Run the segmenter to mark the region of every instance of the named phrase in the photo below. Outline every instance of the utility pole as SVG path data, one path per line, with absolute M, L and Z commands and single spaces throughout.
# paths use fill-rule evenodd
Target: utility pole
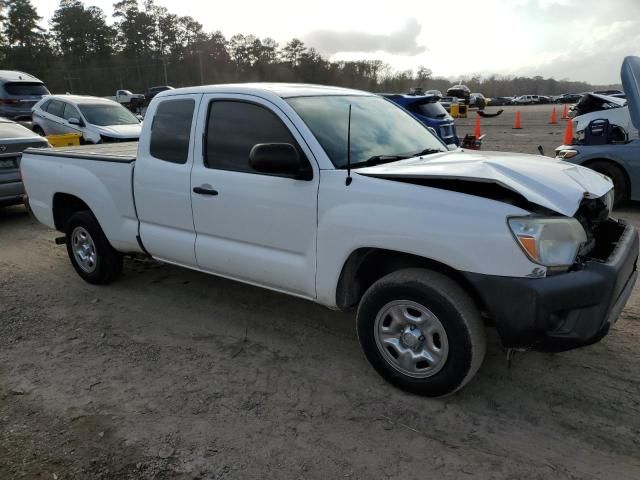
M 69 89 L 69 93 L 72 93 L 73 91 L 73 80 L 79 80 L 79 77 L 75 77 L 70 75 L 72 74 L 68 74 L 68 75 L 64 77 L 64 81 L 65 79 L 68 83 Z
M 164 54 L 163 54 L 162 58 L 164 77 L 164 84 L 167 85 L 168 85 L 168 80 L 167 71 L 166 60 Z

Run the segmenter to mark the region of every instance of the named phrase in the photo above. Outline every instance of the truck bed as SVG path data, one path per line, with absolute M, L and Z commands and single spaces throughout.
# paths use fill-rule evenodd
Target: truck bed
M 55 156 L 108 162 L 131 163 L 136 160 L 138 142 L 122 142 L 120 143 L 110 143 L 65 147 L 46 149 L 29 149 L 29 154 Z

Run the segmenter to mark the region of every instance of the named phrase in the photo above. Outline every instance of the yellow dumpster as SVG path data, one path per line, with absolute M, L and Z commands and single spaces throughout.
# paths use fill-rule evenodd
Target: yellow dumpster
M 459 114 L 459 105 L 456 103 L 451 103 L 450 106 L 450 115 L 454 118 L 458 118 Z
M 54 147 L 63 147 L 80 145 L 80 140 L 83 136 L 81 134 L 70 134 L 50 135 L 46 137 L 50 145 Z

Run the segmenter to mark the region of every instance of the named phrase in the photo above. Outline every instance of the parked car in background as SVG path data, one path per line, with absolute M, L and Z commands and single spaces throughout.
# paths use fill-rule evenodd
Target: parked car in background
M 515 104 L 519 105 L 538 104 L 539 102 L 539 96 L 537 95 L 522 95 L 517 97 L 516 97 L 513 102 Z
M 563 351 L 592 344 L 605 337 L 628 300 L 637 278 L 638 236 L 634 227 L 611 217 L 612 182 L 594 171 L 546 157 L 502 152 L 450 151 L 410 113 L 382 97 L 365 92 L 315 85 L 257 83 L 193 87 L 162 93 L 152 102 L 139 144 L 86 146 L 25 152 L 22 169 L 30 207 L 38 221 L 63 233 L 70 262 L 80 277 L 92 284 L 110 283 L 122 272 L 124 255 L 147 255 L 158 260 L 289 294 L 340 310 L 356 310 L 356 328 L 361 346 L 372 367 L 385 379 L 404 390 L 431 396 L 448 395 L 463 387 L 480 368 L 486 351 L 485 321 L 494 326 L 505 348 Z M 291 338 L 291 348 L 299 348 L 299 340 Z
M 544 95 L 539 95 L 538 98 L 538 103 L 541 104 L 549 104 L 553 102 L 552 97 Z
M 148 104 L 158 93 L 165 91 L 174 89 L 174 87 L 170 86 L 155 86 L 157 87 L 152 87 L 148 89 L 145 95 L 145 99 Z
M 111 97 L 104 97 L 125 106 L 130 110 L 135 112 L 142 108 L 145 102 L 145 95 L 141 94 L 135 94 L 128 90 L 117 90 L 115 96 Z
M 469 101 L 469 106 L 471 107 L 475 107 L 479 109 L 484 109 L 487 104 L 487 100 L 482 93 L 471 93 Z
M 101 143 L 134 141 L 138 140 L 142 127 L 141 121 L 130 111 L 114 101 L 98 97 L 65 95 L 51 95 L 41 100 L 33 109 L 33 131 L 41 135 L 54 135 L 76 133 L 82 135 L 82 143 Z
M 433 95 L 442 98 L 443 96 L 442 92 L 438 90 L 427 90 L 425 93 L 425 95 Z
M 488 106 L 499 106 L 512 105 L 513 103 L 513 97 L 496 97 L 494 98 L 490 98 L 487 103 Z
M 554 98 L 554 102 L 558 104 L 571 104 L 576 103 L 581 99 L 583 94 L 578 94 L 572 93 L 570 94 L 565 94 L 558 96 Z
M 555 149 L 556 159 L 588 167 L 610 178 L 614 185 L 614 205 L 620 205 L 629 200 L 640 201 L 640 139 L 634 138 L 623 141 L 612 136 L 613 132 L 611 128 L 609 131 L 603 131 L 599 137 L 589 138 L 583 138 L 570 145 L 562 145 Z M 628 57 L 622 62 L 621 77 L 624 88 L 628 95 L 628 101 L 625 106 L 612 106 L 605 110 L 598 110 L 587 113 L 582 116 L 591 116 L 589 121 L 583 120 L 580 127 L 593 129 L 594 124 L 589 128 L 589 122 L 601 123 L 602 119 L 625 124 L 630 123 L 629 129 L 637 132 L 640 128 L 640 57 Z M 594 108 L 598 101 L 609 103 L 604 99 L 617 98 L 594 93 L 585 95 Z M 576 123 L 577 117 L 572 120 Z M 586 103 L 582 107 L 586 109 Z
M 381 95 L 407 110 L 417 118 L 422 123 L 428 127 L 432 128 L 445 144 L 454 146 L 458 146 L 460 143 L 456 133 L 455 123 L 451 116 L 439 102 L 440 97 L 433 95 L 426 95 L 418 96 L 414 95 L 392 94 L 383 94 Z
M 465 85 L 454 85 L 447 90 L 447 96 L 457 98 L 461 100 L 461 103 L 469 104 L 470 100 L 471 92 L 469 88 Z
M 24 190 L 19 169 L 20 165 L 22 152 L 27 148 L 44 148 L 49 147 L 49 143 L 44 139 L 27 128 L 19 124 L 5 118 L 0 118 L 0 207 L 23 203 Z
M 44 83 L 36 77 L 20 71 L 0 71 L 0 117 L 7 118 L 13 120 L 30 120 L 32 107 L 44 96 L 50 93 Z

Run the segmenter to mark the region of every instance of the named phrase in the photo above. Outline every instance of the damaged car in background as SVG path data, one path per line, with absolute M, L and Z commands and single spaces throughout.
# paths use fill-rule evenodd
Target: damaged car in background
M 589 98 L 584 104 L 581 100 L 579 111 L 587 112 L 573 119 L 577 133 L 571 145 L 565 144 L 557 147 L 555 151 L 557 159 L 588 167 L 606 176 L 612 180 L 615 190 L 615 206 L 621 205 L 630 200 L 640 200 L 640 140 L 638 136 L 640 125 L 640 58 L 631 56 L 624 59 L 621 70 L 621 78 L 628 100 L 592 94 L 584 95 Z
M 122 272 L 124 255 L 140 255 L 300 297 L 338 310 L 356 310 L 356 328 L 362 349 L 373 368 L 389 382 L 408 391 L 431 396 L 449 395 L 464 386 L 481 366 L 486 350 L 485 326 L 494 325 L 505 348 L 563 351 L 591 344 L 605 337 L 626 303 L 637 277 L 638 237 L 634 228 L 612 217 L 613 186 L 610 180 L 590 169 L 540 156 L 491 152 L 448 151 L 442 141 L 405 110 L 379 96 L 360 91 L 324 86 L 256 83 L 185 88 L 160 93 L 151 101 L 139 144 L 113 144 L 27 151 L 22 167 L 30 207 L 38 220 L 61 233 L 58 243 L 65 244 L 71 264 L 83 280 L 101 285 L 115 280 Z
M 606 119 L 610 125 L 616 125 L 617 131 L 613 134 L 620 140 L 638 138 L 638 130 L 632 123 L 627 104 L 627 99 L 593 93 L 586 93 L 581 98 L 571 109 L 570 114 L 572 118 L 572 125 L 575 135 L 579 140 L 583 137 L 587 127 L 593 120 Z

